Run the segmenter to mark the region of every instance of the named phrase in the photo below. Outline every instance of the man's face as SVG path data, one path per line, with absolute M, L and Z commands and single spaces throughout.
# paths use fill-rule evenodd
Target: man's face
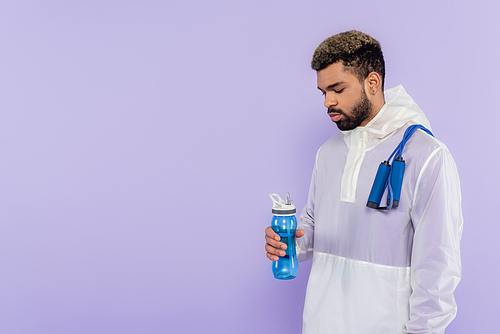
M 333 64 L 322 70 L 317 72 L 317 80 L 318 88 L 325 96 L 325 105 L 328 109 L 328 114 L 341 131 L 351 130 L 359 126 L 364 126 L 371 120 L 373 111 L 372 104 L 367 97 L 363 84 L 359 82 L 358 78 L 352 74 L 345 71 L 342 63 L 338 62 Z

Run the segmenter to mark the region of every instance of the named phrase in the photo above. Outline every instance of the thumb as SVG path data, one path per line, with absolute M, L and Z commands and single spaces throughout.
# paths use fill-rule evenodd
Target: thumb
M 301 229 L 297 229 L 295 234 L 296 238 L 300 238 L 304 236 L 305 235 L 305 231 Z

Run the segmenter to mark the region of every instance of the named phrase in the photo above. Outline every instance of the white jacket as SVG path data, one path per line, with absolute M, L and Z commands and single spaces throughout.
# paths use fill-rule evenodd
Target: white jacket
M 366 207 L 367 201 L 379 164 L 387 159 L 402 139 L 405 129 L 412 124 L 421 124 L 430 129 L 427 119 L 401 85 L 385 92 L 386 104 L 368 125 L 335 135 L 321 147 L 317 154 L 307 203 L 299 219 L 299 228 L 306 230 L 305 236 L 297 240 L 299 262 L 313 258 L 304 308 L 303 334 L 357 334 L 442 333 L 456 315 L 456 305 L 453 294 L 461 275 L 460 251 L 459 246 L 463 225 L 459 179 L 454 160 L 444 144 L 418 129 L 406 144 L 402 155 L 406 164 L 399 207 L 391 210 L 377 210 Z M 387 202 L 385 194 L 380 204 Z

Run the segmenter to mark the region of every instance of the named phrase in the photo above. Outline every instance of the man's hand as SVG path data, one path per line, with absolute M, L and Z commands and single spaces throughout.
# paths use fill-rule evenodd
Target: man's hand
M 265 235 L 266 243 L 265 247 L 267 254 L 266 254 L 269 259 L 273 261 L 278 261 L 279 257 L 285 256 L 285 250 L 288 246 L 284 243 L 280 242 L 280 238 L 273 230 L 271 226 L 270 226 L 265 229 Z M 305 234 L 304 230 L 297 229 L 295 234 L 296 238 L 300 238 Z

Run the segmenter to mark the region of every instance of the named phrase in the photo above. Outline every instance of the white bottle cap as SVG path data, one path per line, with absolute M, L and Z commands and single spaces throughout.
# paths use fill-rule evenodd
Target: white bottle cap
M 286 195 L 286 201 L 285 201 L 277 194 L 274 193 L 269 195 L 273 202 L 273 206 L 272 211 L 273 214 L 279 216 L 290 216 L 295 214 L 296 212 L 296 207 L 292 204 L 291 203 L 290 195 L 288 192 Z

